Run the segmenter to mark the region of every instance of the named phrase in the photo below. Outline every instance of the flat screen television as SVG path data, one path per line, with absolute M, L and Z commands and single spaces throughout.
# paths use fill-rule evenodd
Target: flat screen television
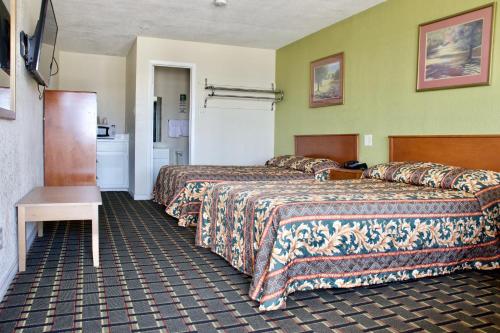
M 34 35 L 29 38 L 23 31 L 21 34 L 21 40 L 23 41 L 24 51 L 22 50 L 28 70 L 39 84 L 48 87 L 52 70 L 54 55 L 58 32 L 58 26 L 53 6 L 51 0 L 42 0 L 40 15 Z
M 0 68 L 9 74 L 10 70 L 10 15 L 4 3 L 0 0 Z

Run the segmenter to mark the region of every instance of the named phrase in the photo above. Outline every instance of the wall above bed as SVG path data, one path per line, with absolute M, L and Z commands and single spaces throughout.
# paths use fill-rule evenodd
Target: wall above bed
M 127 59 L 129 69 L 135 70 L 135 74 L 130 74 L 127 91 L 127 128 L 131 138 L 133 160 L 131 164 L 131 191 L 136 199 L 149 199 L 152 189 L 152 155 L 152 132 L 153 125 L 152 108 L 152 63 L 177 63 L 195 65 L 195 91 L 191 94 L 196 104 L 191 113 L 193 150 L 191 150 L 191 164 L 242 165 L 262 164 L 273 155 L 274 113 L 270 111 L 270 102 L 254 101 L 211 100 L 209 107 L 205 109 L 203 103 L 207 92 L 204 88 L 205 78 L 220 85 L 258 87 L 268 87 L 275 79 L 275 51 L 271 50 L 143 37 L 138 37 L 134 47 Z
M 425 92 L 416 92 L 416 80 L 418 33 L 418 25 L 423 23 L 490 3 L 492 0 L 418 0 L 391 0 L 277 50 L 276 71 L 277 86 L 286 91 L 287 98 L 276 107 L 275 154 L 293 153 L 293 136 L 299 134 L 354 133 L 373 134 L 373 147 L 363 147 L 363 136 L 360 140 L 360 159 L 371 164 L 388 161 L 388 135 L 418 134 L 500 134 L 500 92 L 500 34 L 495 34 L 492 79 L 492 86 L 455 89 Z M 311 61 L 340 52 L 345 52 L 345 105 L 309 109 L 309 66 Z M 496 29 L 498 29 L 500 15 L 496 15 Z

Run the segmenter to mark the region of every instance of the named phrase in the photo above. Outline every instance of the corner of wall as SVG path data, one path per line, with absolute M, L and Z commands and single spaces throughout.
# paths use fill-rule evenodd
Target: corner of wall
M 54 57 L 56 64 L 57 70 L 57 74 L 51 77 L 50 82 L 50 89 L 60 89 L 60 53 L 61 53 L 58 47 L 57 46 L 54 52 Z
M 11 263 L 7 265 L 6 269 L 3 270 L 3 276 L 0 276 L 0 301 L 3 299 L 16 275 L 18 270 L 18 264 L 17 260 L 11 260 Z M 26 245 L 28 249 L 31 248 L 36 236 L 36 229 L 32 227 L 31 231 L 27 237 Z
M 137 50 L 137 39 L 136 39 L 130 49 L 126 57 L 126 92 L 125 115 L 125 127 L 126 131 L 129 135 L 129 193 L 134 197 L 135 187 L 135 131 L 136 87 Z
M 36 83 L 25 69 L 24 63 L 19 55 L 19 44 L 16 43 L 15 55 L 16 77 L 16 120 L 0 120 L 0 179 L 2 186 L 2 197 L 0 201 L 0 225 L 3 231 L 3 247 L 0 251 L 0 301 L 15 275 L 18 261 L 17 254 L 17 217 L 15 205 L 18 200 L 35 187 L 43 184 L 43 103 L 39 98 Z M 35 28 L 37 18 L 35 14 L 40 10 L 40 1 L 26 0 L 17 0 L 16 7 L 17 26 L 15 35 L 19 36 L 20 31 L 32 32 Z M 34 238 L 35 228 L 31 225 L 27 227 L 28 243 L 30 246 Z

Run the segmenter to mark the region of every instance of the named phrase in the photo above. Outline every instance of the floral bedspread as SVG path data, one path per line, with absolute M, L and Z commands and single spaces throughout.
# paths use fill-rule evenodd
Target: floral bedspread
M 296 169 L 270 166 L 165 166 L 160 169 L 158 177 L 156 181 L 153 193 L 154 200 L 158 203 L 166 206 L 166 212 L 170 215 L 179 219 L 179 225 L 184 226 L 195 226 L 197 222 L 200 209 L 201 201 L 206 189 L 210 184 L 228 181 L 256 181 L 260 180 L 277 181 L 295 179 L 315 179 L 315 174 L 311 173 L 307 173 Z
M 370 168 L 364 175 L 373 179 L 319 182 L 308 181 L 232 183 L 212 184 L 207 188 L 202 205 L 195 244 L 210 249 L 227 260 L 232 266 L 253 277 L 249 293 L 251 298 L 260 302 L 260 310 L 271 310 L 285 307 L 287 295 L 298 290 L 351 287 L 444 274 L 463 269 L 494 269 L 500 267 L 500 174 L 491 172 L 474 173 L 461 169 L 445 169 L 441 166 L 420 165 L 412 169 L 400 163 Z

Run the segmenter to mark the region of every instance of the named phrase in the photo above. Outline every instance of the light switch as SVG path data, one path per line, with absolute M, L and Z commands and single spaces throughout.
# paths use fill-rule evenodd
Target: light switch
M 364 145 L 367 146 L 373 146 L 373 135 L 369 134 L 365 135 L 364 136 Z

